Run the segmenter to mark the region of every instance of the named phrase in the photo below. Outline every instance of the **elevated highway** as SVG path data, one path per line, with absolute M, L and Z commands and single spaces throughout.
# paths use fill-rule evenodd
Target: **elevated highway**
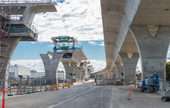
M 102 13 L 105 44 L 106 54 L 106 61 L 107 65 L 105 69 L 105 71 L 110 71 L 115 62 L 117 57 L 120 52 L 120 57 L 122 54 L 121 47 L 124 47 L 123 43 L 128 35 L 130 31 L 134 36 L 136 41 L 137 46 L 137 52 L 138 53 L 134 54 L 136 59 L 140 56 L 141 56 L 143 76 L 145 77 L 151 75 L 149 74 L 158 73 L 160 76 L 162 81 L 166 80 L 165 79 L 165 65 L 168 48 L 170 39 L 169 32 L 169 20 L 168 20 L 170 16 L 169 13 L 170 1 L 168 0 L 162 0 L 164 1 L 156 0 L 154 1 L 152 0 L 101 0 L 101 5 Z M 129 44 L 124 46 L 129 47 L 133 45 Z M 127 73 L 131 72 L 129 71 L 131 70 L 126 69 Z M 127 51 L 128 55 L 132 51 Z M 135 59 L 134 59 L 134 65 L 136 61 Z M 132 60 L 125 60 L 130 62 Z M 131 40 L 130 38 L 127 40 Z M 130 68 L 130 66 L 126 67 Z

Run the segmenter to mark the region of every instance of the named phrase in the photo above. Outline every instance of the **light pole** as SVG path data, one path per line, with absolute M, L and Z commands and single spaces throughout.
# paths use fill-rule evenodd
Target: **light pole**
M 55 89 L 58 89 L 58 71 L 59 73 L 58 69 L 56 73 L 57 81 L 57 88 Z
M 19 79 L 18 89 L 18 93 L 16 93 L 21 95 L 22 93 L 22 80 L 23 76 L 22 75 L 18 75 Z

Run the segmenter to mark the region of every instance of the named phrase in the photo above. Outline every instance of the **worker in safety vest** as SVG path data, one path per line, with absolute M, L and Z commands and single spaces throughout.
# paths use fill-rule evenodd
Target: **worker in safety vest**
M 135 88 L 135 84 L 132 82 L 131 82 L 128 87 L 128 100 L 131 100 L 132 98 L 133 93 Z

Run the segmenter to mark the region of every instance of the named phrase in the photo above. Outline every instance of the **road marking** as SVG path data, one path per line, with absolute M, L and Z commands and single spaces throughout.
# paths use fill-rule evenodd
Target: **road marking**
M 56 107 L 68 102 L 74 100 L 74 99 L 86 94 L 94 90 L 96 87 L 93 88 L 84 92 L 80 94 L 75 96 L 71 96 L 71 97 L 65 100 L 54 105 L 51 105 L 47 108 L 56 108 Z
M 113 108 L 113 88 L 112 86 L 111 95 L 111 101 L 110 108 Z

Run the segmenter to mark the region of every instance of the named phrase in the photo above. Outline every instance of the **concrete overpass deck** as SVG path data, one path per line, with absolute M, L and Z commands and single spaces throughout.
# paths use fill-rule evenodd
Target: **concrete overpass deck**
M 137 60 L 140 56 L 142 62 L 142 66 L 143 77 L 147 77 L 153 74 L 153 73 L 157 73 L 160 76 L 162 89 L 164 85 L 166 80 L 165 65 L 166 61 L 167 53 L 170 41 L 170 23 L 169 19 L 170 17 L 169 13 L 170 1 L 168 0 L 164 0 L 162 1 L 158 0 L 152 1 L 154 0 L 134 0 L 136 1 L 130 0 L 101 0 L 101 5 L 103 25 L 104 37 L 106 57 L 106 67 L 103 71 L 107 72 L 105 73 L 111 72 L 113 67 L 114 67 L 116 60 L 119 55 L 121 56 L 122 51 L 121 48 L 130 47 L 128 48 L 134 49 L 131 43 L 129 43 L 125 45 L 124 42 L 126 42 L 126 38 L 129 34 L 129 32 L 131 32 L 136 41 L 137 48 L 134 48 L 136 49 L 134 59 L 130 59 L 126 60 L 128 58 L 127 56 L 124 60 L 133 62 L 134 63 L 129 63 L 127 64 L 132 64 L 134 66 L 125 66 L 128 73 L 130 73 L 130 70 L 134 70 Z M 132 50 L 127 50 L 128 56 L 131 55 Z

